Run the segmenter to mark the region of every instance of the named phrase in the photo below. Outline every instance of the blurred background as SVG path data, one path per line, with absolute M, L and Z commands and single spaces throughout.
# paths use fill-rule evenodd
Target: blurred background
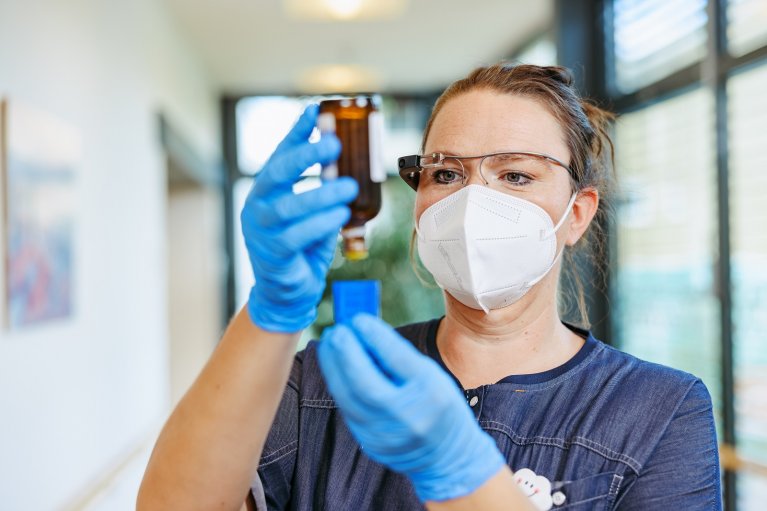
M 361 90 L 382 92 L 385 124 L 384 151 L 389 178 L 384 185 L 384 210 L 371 224 L 371 258 L 358 264 L 335 259 L 330 278 L 372 278 L 382 280 L 383 318 L 396 325 L 442 315 L 441 293 L 416 279 L 409 256 L 413 193 L 396 175 L 396 157 L 419 152 L 421 132 L 436 97 L 445 86 L 477 66 L 503 60 L 570 66 L 582 93 L 620 114 L 614 127 L 619 191 L 615 197 L 606 278 L 584 257 L 576 269 L 587 283 L 591 327 L 601 340 L 644 358 L 680 368 L 702 377 L 713 395 L 722 455 L 725 500 L 728 511 L 764 509 L 767 496 L 767 151 L 767 0 L 388 0 L 134 0 L 126 3 L 91 0 L 0 0 L 0 129 L 2 238 L 0 361 L 0 507 L 4 510 L 126 510 L 134 508 L 136 490 L 159 427 L 209 356 L 230 316 L 244 303 L 252 278 L 239 234 L 238 213 L 253 178 L 308 101 L 324 92 Z M 304 343 L 333 320 L 329 297 L 324 298 L 317 323 L 305 336 Z

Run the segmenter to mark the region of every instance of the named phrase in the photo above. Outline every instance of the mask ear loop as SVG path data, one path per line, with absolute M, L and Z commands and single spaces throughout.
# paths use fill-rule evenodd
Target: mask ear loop
M 418 239 L 423 239 L 419 227 L 420 218 L 416 218 L 414 222 L 414 226 L 416 233 Z M 423 216 L 423 212 L 422 215 L 420 216 Z
M 573 205 L 577 197 L 577 192 L 573 192 L 573 193 L 567 205 L 566 209 L 564 213 L 557 224 L 556 224 L 551 232 L 545 239 L 554 234 L 555 234 L 570 214 Z
M 563 216 L 552 230 L 550 235 L 542 238 L 542 239 L 546 239 L 550 236 L 555 234 L 569 215 L 572 207 L 577 196 L 577 192 L 574 192 L 571 197 Z M 538 277 L 534 279 L 527 284 L 528 287 L 532 287 L 545 277 L 549 272 L 557 263 L 563 254 L 564 246 L 558 251 L 556 256 L 549 267 Z

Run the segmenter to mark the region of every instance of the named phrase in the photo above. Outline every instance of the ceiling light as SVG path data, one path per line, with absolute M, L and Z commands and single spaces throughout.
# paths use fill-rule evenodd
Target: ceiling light
M 408 0 L 283 0 L 283 6 L 285 11 L 289 16 L 297 19 L 318 21 L 337 20 L 347 21 L 358 20 L 376 20 L 397 18 L 404 13 Z
M 321 0 L 319 3 L 325 4 L 326 8 L 336 17 L 340 19 L 351 19 L 358 15 L 363 6 L 364 0 Z
M 360 66 L 336 64 L 338 65 L 326 65 L 309 68 L 301 74 L 298 80 L 298 87 L 302 92 L 314 94 L 322 94 L 356 92 L 370 92 L 380 90 L 381 83 L 380 76 L 371 69 Z

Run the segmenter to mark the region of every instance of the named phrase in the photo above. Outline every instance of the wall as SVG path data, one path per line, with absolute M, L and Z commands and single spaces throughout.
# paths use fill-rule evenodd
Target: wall
M 204 69 L 159 0 L 121 2 L 90 0 L 0 0 L 0 93 L 44 109 L 79 129 L 84 149 L 78 172 L 78 220 L 75 237 L 75 314 L 72 319 L 18 331 L 0 331 L 0 505 L 5 511 L 63 509 L 150 435 L 166 415 L 169 399 L 166 284 L 166 172 L 158 139 L 156 113 L 160 110 L 203 156 L 213 162 L 217 158 L 218 128 L 217 101 Z

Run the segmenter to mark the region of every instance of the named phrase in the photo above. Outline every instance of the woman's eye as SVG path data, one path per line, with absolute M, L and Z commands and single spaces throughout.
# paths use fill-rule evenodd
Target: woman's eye
M 461 175 L 457 171 L 449 169 L 442 169 L 436 170 L 433 174 L 433 180 L 438 183 L 445 184 L 449 184 L 461 181 Z
M 522 185 L 530 183 L 531 179 L 527 176 L 521 173 L 517 172 L 509 172 L 503 175 L 503 181 L 513 184 Z

